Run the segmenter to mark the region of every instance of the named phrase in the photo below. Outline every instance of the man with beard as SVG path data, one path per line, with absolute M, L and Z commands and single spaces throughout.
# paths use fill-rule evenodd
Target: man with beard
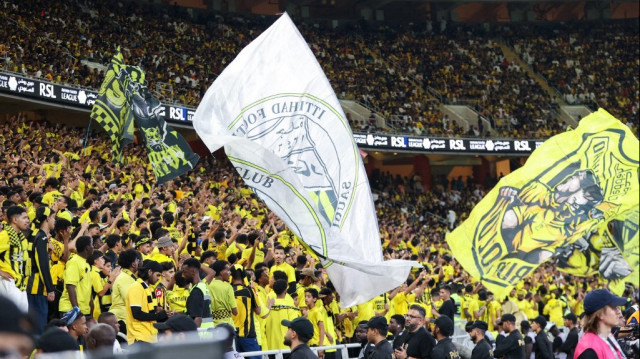
M 488 324 L 483 321 L 474 321 L 471 326 L 470 336 L 475 345 L 471 355 L 471 359 L 494 359 L 492 347 L 485 337 L 485 333 L 488 329 Z
M 429 332 L 425 329 L 424 325 L 426 312 L 424 308 L 415 304 L 410 307 L 408 312 L 405 316 L 406 320 L 405 327 L 406 329 L 399 339 L 400 347 L 395 350 L 396 359 L 417 358 L 421 358 L 425 359 L 430 357 L 431 352 L 435 345 L 435 341 Z
M 290 347 L 291 349 L 290 359 L 318 359 L 318 358 L 307 345 L 308 341 L 313 337 L 314 331 L 313 324 L 307 319 L 303 317 L 299 317 L 291 321 L 282 320 L 281 324 L 289 329 L 285 335 L 284 342 L 285 345 Z
M 504 314 L 501 318 L 502 327 L 507 336 L 498 343 L 494 352 L 494 354 L 497 359 L 503 357 L 507 359 L 525 359 L 525 350 L 523 337 L 515 326 L 516 319 L 514 315 L 510 314 Z
M 454 323 L 448 316 L 443 315 L 436 319 L 434 323 L 433 336 L 436 338 L 437 342 L 431 353 L 431 359 L 459 359 L 460 355 L 450 337 L 454 331 Z

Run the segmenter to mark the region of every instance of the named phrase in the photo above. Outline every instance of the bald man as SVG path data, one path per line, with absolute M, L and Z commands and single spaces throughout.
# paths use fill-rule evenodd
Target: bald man
M 94 325 L 87 335 L 86 340 L 87 349 L 90 351 L 96 351 L 96 350 L 113 352 L 114 347 L 114 343 L 116 339 L 116 334 L 114 329 L 109 325 L 102 323 Z

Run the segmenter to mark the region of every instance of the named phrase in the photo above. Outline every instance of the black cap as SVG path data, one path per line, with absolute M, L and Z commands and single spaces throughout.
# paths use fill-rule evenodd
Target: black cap
M 571 313 L 567 314 L 562 318 L 572 321 L 572 323 L 576 324 L 577 322 L 577 316 L 575 314 Z
M 608 305 L 615 306 L 621 306 L 626 304 L 627 300 L 624 298 L 615 296 L 612 293 L 605 289 L 598 289 L 590 292 L 585 296 L 584 301 L 584 314 L 591 314 Z
M 44 332 L 38 339 L 36 344 L 36 348 L 41 350 L 46 353 L 53 353 L 69 351 L 79 351 L 80 349 L 78 342 L 68 333 L 56 327 L 51 327 Z
M 507 321 L 515 323 L 516 321 L 516 319 L 514 315 L 512 314 L 505 314 L 501 316 L 500 322 L 503 323 Z
M 330 288 L 325 287 L 320 290 L 319 295 L 320 298 L 323 298 L 327 296 L 333 295 L 333 293 Z
M 545 317 L 541 315 L 540 315 L 533 319 L 532 318 L 532 322 L 534 322 L 538 324 L 543 329 L 545 329 L 547 324 L 547 321 Z
M 379 331 L 383 333 L 383 336 L 388 330 L 388 324 L 386 318 L 383 316 L 375 316 L 371 318 L 370 318 L 367 324 L 367 328 L 376 329 L 381 330 Z
M 307 341 L 313 338 L 314 333 L 314 329 L 312 324 L 307 318 L 303 317 L 298 317 L 291 321 L 286 320 L 282 320 L 281 323 L 282 325 L 291 329 L 296 332 L 299 337 L 304 341 Z
M 486 322 L 482 321 L 474 321 L 471 326 L 472 329 L 476 329 L 475 328 L 479 329 L 483 331 L 487 331 L 488 329 L 488 325 Z
M 176 314 L 164 322 L 156 323 L 153 324 L 156 329 L 161 330 L 170 330 L 173 332 L 182 332 L 197 331 L 197 326 L 194 320 L 190 316 L 180 314 Z
M 436 327 L 440 328 L 440 333 L 445 336 L 447 336 L 447 337 L 452 335 L 454 331 L 454 324 L 452 320 L 447 316 L 446 315 L 442 315 L 436 319 L 434 323 Z

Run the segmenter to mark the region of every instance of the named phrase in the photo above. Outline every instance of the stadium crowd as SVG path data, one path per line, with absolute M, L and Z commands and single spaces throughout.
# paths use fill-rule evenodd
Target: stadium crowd
M 388 131 L 412 134 L 523 137 L 546 138 L 567 128 L 556 120 L 557 101 L 544 91 L 541 86 L 516 64 L 507 61 L 497 41 L 507 38 L 520 51 L 524 59 L 570 99 L 588 98 L 593 108 L 601 105 L 637 129 L 638 115 L 638 66 L 637 27 L 601 25 L 584 30 L 576 27 L 570 35 L 552 28 L 558 38 L 547 40 L 547 32 L 536 28 L 526 33 L 515 32 L 508 27 L 488 30 L 480 26 L 452 25 L 440 30 L 410 25 L 405 27 L 353 25 L 337 29 L 326 29 L 300 22 L 299 28 L 321 64 L 339 97 L 364 103 L 384 118 L 386 125 L 382 129 L 368 119 L 351 119 L 353 128 L 362 131 Z M 105 68 L 117 45 L 123 47 L 126 63 L 140 65 L 146 72 L 150 87 L 162 101 L 196 106 L 209 85 L 238 52 L 270 24 L 271 18 L 197 13 L 192 16 L 176 7 L 144 5 L 131 2 L 71 2 L 37 0 L 28 2 L 4 1 L 0 6 L 0 16 L 9 25 L 0 29 L 0 54 L 4 59 L 4 68 L 55 82 L 95 88 L 100 88 Z M 470 105 L 489 121 L 494 133 L 482 122 L 466 130 L 442 114 L 436 96 L 446 103 Z M 569 41 L 576 46 L 563 46 Z
M 475 282 L 459 265 L 444 240 L 445 233 L 463 220 L 486 190 L 473 179 L 438 180 L 434 188 L 425 188 L 419 176 L 407 178 L 376 172 L 371 177 L 385 258 L 413 258 L 424 265 L 414 270 L 404 285 L 353 308 L 340 308 L 338 296 L 316 256 L 306 251 L 297 237 L 246 187 L 230 165 L 213 157 L 204 158 L 192 172 L 161 186 L 156 185 L 141 145 L 126 146 L 122 165 L 111 163 L 109 142 L 96 135 L 90 136 L 85 148 L 81 130 L 13 117 L 0 124 L 0 136 L 4 150 L 0 162 L 0 198 L 3 219 L 0 235 L 0 270 L 2 293 L 34 317 L 30 329 L 13 324 L 22 322 L 18 310 L 8 310 L 17 320 L 2 321 L 0 332 L 41 334 L 35 346 L 38 351 L 91 350 L 105 346 L 116 352 L 181 331 L 218 327 L 231 328 L 237 352 L 288 348 L 282 338 L 317 346 L 349 342 L 363 343 L 360 357 L 371 358 L 374 348 L 390 359 L 389 346 L 377 345 L 389 334 L 395 357 L 437 358 L 441 351 L 454 350 L 469 358 L 473 345 L 454 344 L 449 338 L 457 331 L 457 319 L 466 320 L 470 338 L 479 343 L 486 337 L 498 358 L 512 345 L 516 322 L 523 330 L 523 351 L 536 353 L 535 341 L 543 341 L 525 330 L 549 327 L 555 354 L 570 354 L 576 347 L 570 331 L 581 324 L 576 316 L 587 311 L 585 293 L 607 285 L 598 277 L 580 278 L 560 273 L 551 261 L 517 285 L 509 295 L 500 299 Z M 637 288 L 626 288 L 624 309 L 637 305 Z M 336 353 L 329 350 L 318 355 L 335 358 Z M 33 344 L 25 343 L 23 356 L 28 354 Z M 10 308 L 13 304 L 2 302 L 0 308 Z

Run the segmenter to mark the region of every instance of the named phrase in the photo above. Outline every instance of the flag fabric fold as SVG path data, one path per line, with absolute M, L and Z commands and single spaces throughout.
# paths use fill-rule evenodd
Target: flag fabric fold
M 112 152 L 113 160 L 117 162 L 121 161 L 121 152 L 124 147 L 133 141 L 134 125 L 134 121 L 133 116 L 127 102 L 127 89 L 133 86 L 143 84 L 145 79 L 145 73 L 138 67 L 124 64 L 124 59 L 119 47 L 118 47 L 107 69 L 104 80 L 99 91 L 98 96 L 91 111 L 90 118 L 100 124 L 110 137 L 112 144 Z
M 91 119 L 97 121 L 108 134 L 112 142 L 112 155 L 114 161 L 121 162 L 121 157 L 124 146 L 133 141 L 134 122 L 142 133 L 147 149 L 148 157 L 157 181 L 160 184 L 179 176 L 193 168 L 199 160 L 199 156 L 193 153 L 191 149 L 182 136 L 166 123 L 161 113 L 161 103 L 150 93 L 145 81 L 145 73 L 141 68 L 124 64 L 123 56 L 119 46 L 107 70 L 104 81 L 91 113 Z
M 383 259 L 375 209 L 360 153 L 353 140 L 349 124 L 329 83 L 313 54 L 288 15 L 284 14 L 268 29 L 244 49 L 216 80 L 206 93 L 194 116 L 194 127 L 202 140 L 212 152 L 224 146 L 226 153 L 245 182 L 303 241 L 305 246 L 320 257 L 345 307 L 361 303 L 396 287 L 405 281 L 414 262 Z
M 447 236 L 447 241 L 458 260 L 469 273 L 500 297 L 549 258 L 573 253 L 573 247 L 588 248 L 589 237 L 615 219 L 624 218 L 639 208 L 638 175 L 639 143 L 628 128 L 604 110 L 600 110 L 582 119 L 576 129 L 552 137 L 534 151 L 523 167 L 503 178 L 475 207 L 466 221 Z M 582 261 L 574 259 L 570 265 L 573 273 L 581 271 L 587 275 L 593 272 L 585 257 Z M 614 278 L 628 275 L 630 270 L 614 265 L 607 269 Z

